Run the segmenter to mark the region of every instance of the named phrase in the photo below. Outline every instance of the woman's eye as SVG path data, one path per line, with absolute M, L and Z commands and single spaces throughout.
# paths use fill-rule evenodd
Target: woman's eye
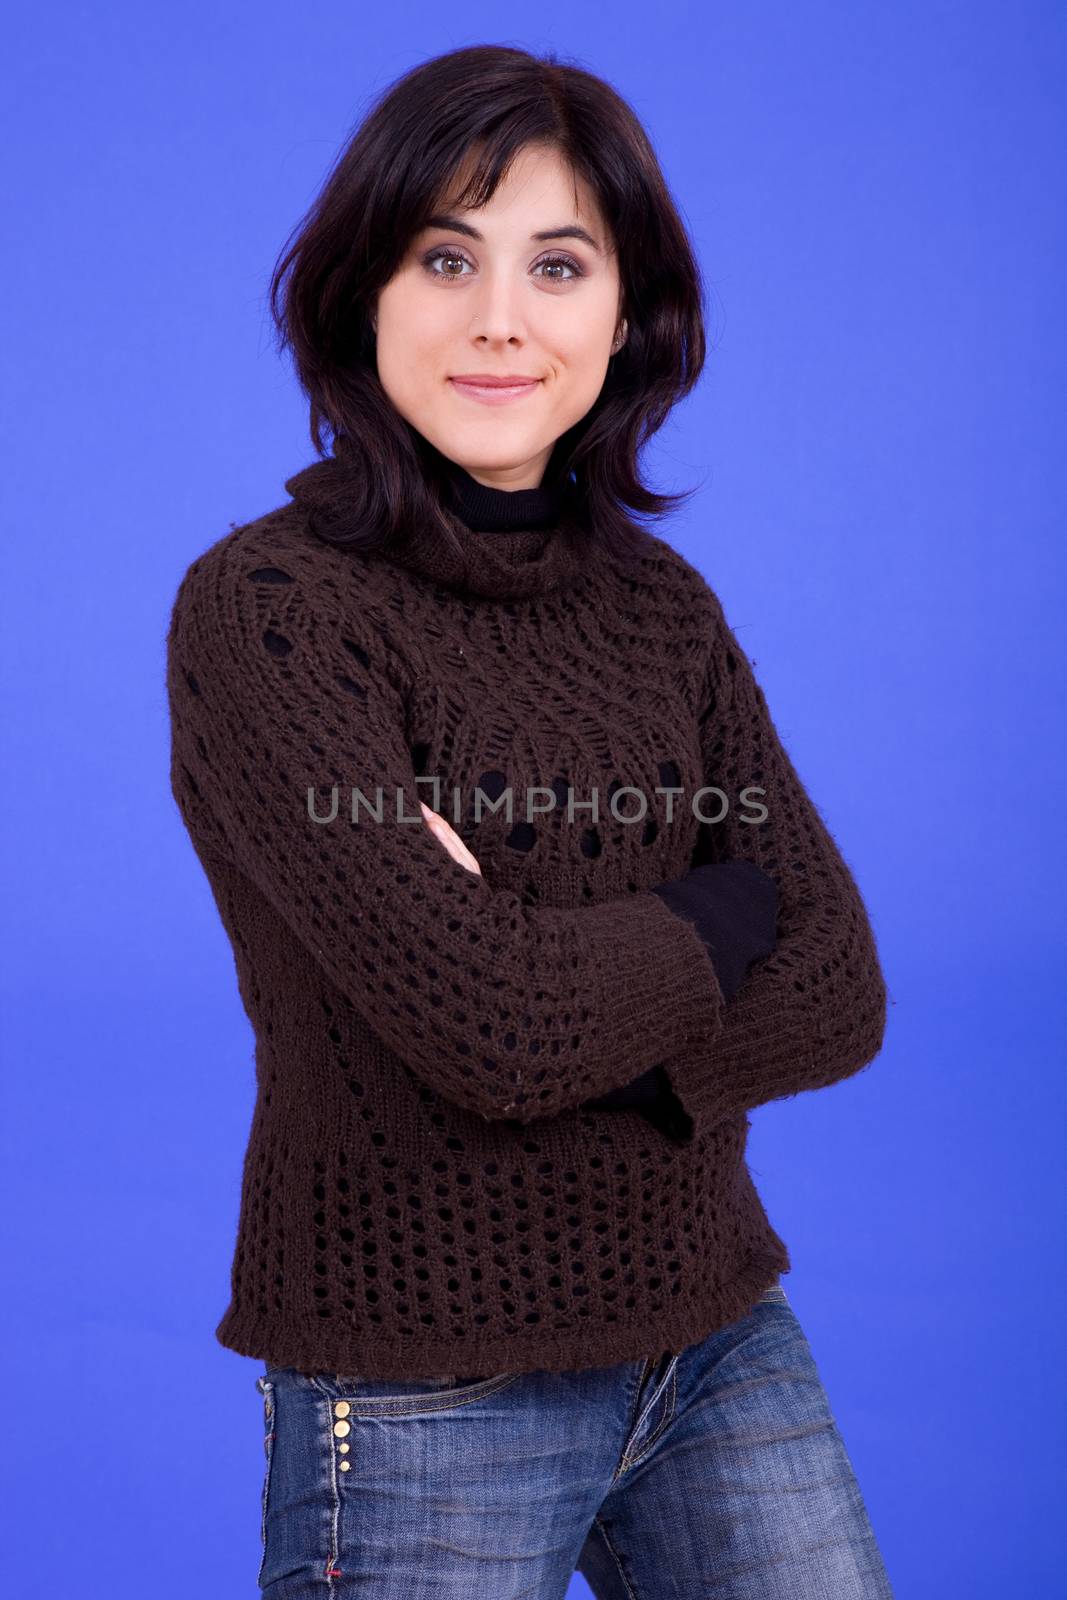
M 578 277 L 583 275 L 581 267 L 569 258 L 563 257 L 549 257 L 538 263 L 538 267 L 562 267 L 568 269 L 573 277 Z M 553 274 L 554 281 L 568 281 L 565 279 Z
M 450 250 L 440 250 L 430 254 L 425 261 L 426 266 L 430 269 L 432 274 L 441 277 L 455 277 L 462 276 L 462 271 L 456 272 L 451 269 L 451 263 L 465 263 L 467 259 Z M 434 272 L 434 265 L 438 260 L 450 263 L 449 270 L 441 272 Z
M 441 248 L 424 257 L 424 265 L 431 275 L 447 280 L 464 277 L 463 266 L 472 266 L 467 257 L 452 249 Z M 551 267 L 551 272 L 543 274 L 548 282 L 565 282 L 584 275 L 583 270 L 577 262 L 564 256 L 554 256 L 540 259 L 535 265 L 534 271 Z M 437 270 L 437 262 L 448 264 L 441 270 Z M 570 276 L 562 276 L 558 270 L 564 268 Z

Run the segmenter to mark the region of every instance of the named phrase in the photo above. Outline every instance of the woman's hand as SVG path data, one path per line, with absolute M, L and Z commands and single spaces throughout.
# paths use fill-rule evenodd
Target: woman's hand
M 477 860 L 443 817 L 427 806 L 424 802 L 419 802 L 427 824 L 452 857 L 463 866 L 477 875 L 481 876 L 481 869 Z

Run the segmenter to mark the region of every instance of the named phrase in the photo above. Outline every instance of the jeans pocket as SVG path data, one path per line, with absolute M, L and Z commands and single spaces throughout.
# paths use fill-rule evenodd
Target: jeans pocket
M 332 1402 L 347 1402 L 344 1417 L 352 1411 L 367 1415 L 406 1415 L 426 1411 L 437 1411 L 486 1397 L 517 1381 L 521 1374 L 510 1372 L 481 1376 L 455 1375 L 429 1376 L 407 1379 L 379 1379 L 360 1376 L 319 1372 L 309 1382 Z

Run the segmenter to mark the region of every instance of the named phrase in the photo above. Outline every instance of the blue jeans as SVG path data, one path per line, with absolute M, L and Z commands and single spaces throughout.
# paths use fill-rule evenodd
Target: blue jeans
M 260 1586 L 270 1600 L 371 1595 L 388 1600 L 563 1600 L 576 1567 L 600 1600 L 841 1600 L 892 1600 L 892 1591 L 852 1468 L 808 1343 L 783 1287 L 777 1282 L 744 1318 L 678 1353 L 577 1371 L 380 1380 L 267 1366 L 256 1382 L 264 1398 L 267 1463 L 263 1487 Z

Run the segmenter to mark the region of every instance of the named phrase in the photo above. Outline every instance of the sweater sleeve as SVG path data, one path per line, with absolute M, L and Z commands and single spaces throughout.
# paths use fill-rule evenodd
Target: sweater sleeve
M 403 670 L 388 643 L 388 619 L 340 606 L 333 583 L 317 574 L 266 566 L 224 538 L 193 563 L 178 586 L 167 637 L 167 693 L 171 717 L 171 790 L 203 865 L 216 854 L 249 880 L 383 1043 L 438 1092 L 486 1118 L 529 1122 L 559 1113 L 670 1061 L 679 1099 L 703 1092 L 708 1060 L 725 1006 L 712 964 L 697 931 L 649 891 L 574 909 L 531 907 L 456 862 L 427 828 L 418 806 L 434 792 L 418 785 L 404 734 Z M 333 822 L 315 821 L 311 809 L 327 813 L 335 785 L 339 810 Z M 374 808 L 350 819 L 355 790 Z
M 743 861 L 696 865 L 681 879 L 654 886 L 653 891 L 678 915 L 692 921 L 707 948 L 725 1001 L 728 1005 L 741 984 L 752 961 L 766 956 L 774 949 L 778 892 L 774 880 L 751 862 Z M 660 1065 L 627 1084 L 585 1104 L 585 1109 L 606 1110 L 629 1109 L 653 1110 L 673 1094 L 670 1077 Z
M 708 1107 L 719 1119 L 844 1079 L 870 1063 L 882 1048 L 887 1012 L 887 993 L 872 927 L 855 880 L 829 830 L 804 787 L 776 729 L 750 663 L 727 622 L 717 596 L 709 589 L 714 611 L 711 646 L 700 724 L 704 783 L 723 791 L 729 806 L 722 821 L 705 825 L 714 861 L 749 859 L 778 883 L 777 941 L 773 952 L 755 964 L 726 1008 L 714 1049 L 717 1081 Z M 706 798 L 704 811 L 722 809 Z

